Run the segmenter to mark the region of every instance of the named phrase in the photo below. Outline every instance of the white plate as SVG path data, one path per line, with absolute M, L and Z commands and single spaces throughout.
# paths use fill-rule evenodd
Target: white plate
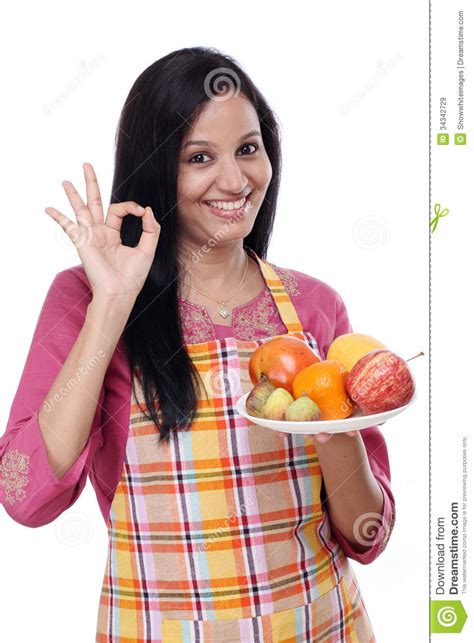
M 348 432 L 348 431 L 365 429 L 385 422 L 401 413 L 405 410 L 413 403 L 416 398 L 416 393 L 409 403 L 404 406 L 386 412 L 363 416 L 358 408 L 349 418 L 329 421 L 321 421 L 293 422 L 265 419 L 252 416 L 247 413 L 245 405 L 249 392 L 237 400 L 236 408 L 237 412 L 252 423 L 279 431 L 288 433 L 307 434 L 314 434 L 322 432 L 331 433 Z

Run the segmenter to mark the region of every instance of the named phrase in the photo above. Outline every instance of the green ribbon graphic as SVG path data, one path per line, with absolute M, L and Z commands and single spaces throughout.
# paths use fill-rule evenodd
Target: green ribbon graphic
M 457 600 L 453 601 L 449 601 L 431 600 L 430 605 L 430 629 L 431 633 L 460 633 L 462 630 L 467 618 L 467 615 L 461 601 Z

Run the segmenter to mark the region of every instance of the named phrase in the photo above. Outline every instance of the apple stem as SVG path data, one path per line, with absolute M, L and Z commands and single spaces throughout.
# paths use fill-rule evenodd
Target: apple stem
M 407 362 L 413 359 L 415 359 L 420 356 L 425 354 L 424 353 L 424 352 L 421 351 L 421 352 L 414 356 L 406 360 Z

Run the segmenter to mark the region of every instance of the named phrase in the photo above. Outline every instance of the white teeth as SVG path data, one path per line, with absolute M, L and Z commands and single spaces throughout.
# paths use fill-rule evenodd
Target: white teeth
M 232 202 L 210 201 L 206 202 L 212 207 L 225 210 L 232 210 L 241 208 L 244 204 L 246 200 L 246 196 L 239 201 Z

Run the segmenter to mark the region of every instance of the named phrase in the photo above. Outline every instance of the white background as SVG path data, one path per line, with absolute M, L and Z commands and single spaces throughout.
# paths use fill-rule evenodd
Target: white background
M 4 299 L 1 340 L 1 428 L 3 432 L 42 302 L 55 273 L 80 262 L 76 250 L 43 208 L 53 206 L 75 219 L 60 182 L 67 178 L 85 194 L 82 162 L 93 162 L 104 199 L 110 194 L 115 127 L 128 91 L 138 75 L 156 59 L 182 46 L 211 45 L 236 58 L 257 84 L 277 114 L 283 131 L 283 171 L 279 207 L 268 259 L 280 266 L 295 269 L 326 281 L 343 295 L 354 330 L 373 335 L 406 359 L 424 350 L 425 356 L 411 362 L 418 386 L 418 402 L 413 408 L 382 427 L 388 445 L 398 517 L 389 546 L 378 559 L 366 567 L 352 562 L 379 643 L 428 640 L 428 6 L 427 2 L 294 3 L 283 5 L 242 1 L 231 8 L 215 1 L 169 3 L 119 2 L 98 4 L 86 0 L 73 6 L 51 1 L 9 6 L 0 55 L 4 96 L 0 105 L 2 124 L 3 230 L 0 257 Z M 1 564 L 0 637 L 12 643 L 42 639 L 55 643 L 93 641 L 107 546 L 107 532 L 90 482 L 75 505 L 52 523 L 36 530 L 21 526 L 0 511 Z

